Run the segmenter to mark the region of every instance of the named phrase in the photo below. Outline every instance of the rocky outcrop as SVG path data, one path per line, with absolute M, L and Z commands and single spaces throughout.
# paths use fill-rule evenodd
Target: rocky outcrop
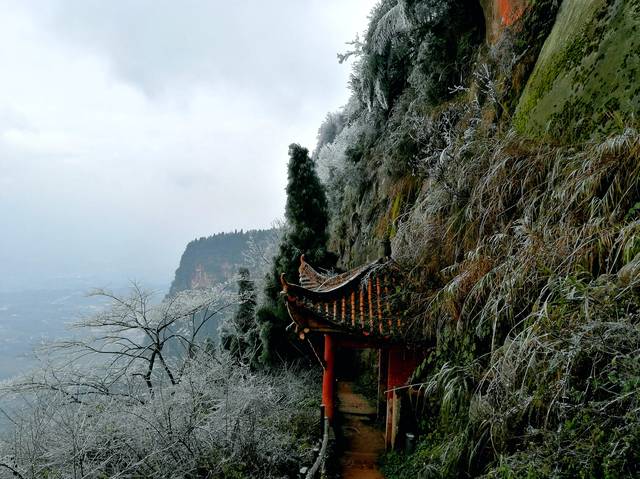
M 486 37 L 488 43 L 492 43 L 497 40 L 504 28 L 511 26 L 520 19 L 531 2 L 530 0 L 481 0 L 480 2 L 485 15 L 486 27 Z
M 239 267 L 246 266 L 246 254 L 250 245 L 262 251 L 272 242 L 275 234 L 274 230 L 252 230 L 247 232 L 239 231 L 228 233 L 221 233 L 191 241 L 187 246 L 182 256 L 169 292 L 170 296 L 184 290 L 208 288 L 231 279 L 237 272 Z
M 570 142 L 586 140 L 613 133 L 636 121 L 640 106 L 640 89 L 638 82 L 640 71 L 640 0 L 608 0 L 566 1 L 562 3 L 554 28 L 545 43 L 533 72 L 517 107 L 514 124 L 519 132 L 529 137 Z

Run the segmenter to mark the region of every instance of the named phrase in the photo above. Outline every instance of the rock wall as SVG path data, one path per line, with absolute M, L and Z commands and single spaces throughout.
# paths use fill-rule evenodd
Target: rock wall
M 504 28 L 512 25 L 520 19 L 531 2 L 531 0 L 480 0 L 485 15 L 486 27 L 486 37 L 488 43 L 493 43 L 497 39 Z
M 247 232 L 239 231 L 227 233 L 220 233 L 191 241 L 187 246 L 182 256 L 169 292 L 170 296 L 184 290 L 206 288 L 229 280 L 238 272 L 238 268 L 242 266 L 251 266 L 246 264 L 246 253 L 250 242 L 258 249 L 266 253 L 266 249 L 271 243 L 276 234 L 274 230 L 252 230 Z
M 562 4 L 554 27 L 544 45 L 535 68 L 519 101 L 514 120 L 514 125 L 518 131 L 528 137 L 567 142 L 587 140 L 615 132 L 630 124 L 636 123 L 640 109 L 640 88 L 637 81 L 640 76 L 640 0 L 565 0 Z

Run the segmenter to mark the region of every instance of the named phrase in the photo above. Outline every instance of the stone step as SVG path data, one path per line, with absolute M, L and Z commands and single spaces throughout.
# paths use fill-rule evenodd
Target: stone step
M 378 458 L 378 453 L 357 452 L 349 451 L 343 454 L 343 462 L 347 462 L 369 464 L 375 464 Z
M 339 404 L 338 408 L 338 412 L 344 414 L 350 415 L 365 416 L 377 416 L 377 409 L 373 407 L 361 405 L 352 406 L 354 405 L 344 406 L 340 406 Z
M 379 470 L 377 464 L 380 455 L 384 450 L 384 436 L 373 421 L 377 411 L 365 397 L 353 391 L 353 384 L 346 382 L 338 383 L 338 411 L 342 417 L 342 433 L 346 442 L 346 449 L 340 458 L 341 474 L 342 479 L 384 479 Z

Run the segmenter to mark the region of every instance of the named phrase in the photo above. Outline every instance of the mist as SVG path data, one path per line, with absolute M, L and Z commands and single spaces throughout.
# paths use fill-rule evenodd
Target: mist
M 338 63 L 336 57 L 365 25 L 373 0 L 294 1 L 184 2 L 155 1 L 117 2 L 55 0 L 39 2 L 0 0 L 0 61 L 5 67 L 0 80 L 0 242 L 0 289 L 9 290 L 40 286 L 76 278 L 94 284 L 132 279 L 169 282 L 186 243 L 192 238 L 229 230 L 267 227 L 283 214 L 285 196 L 287 146 L 294 141 L 313 149 L 318 126 L 327 112 L 339 108 L 348 98 L 349 65 Z

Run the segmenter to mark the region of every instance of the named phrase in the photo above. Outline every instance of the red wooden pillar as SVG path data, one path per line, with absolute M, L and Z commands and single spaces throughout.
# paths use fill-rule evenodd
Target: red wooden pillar
M 331 423 L 333 422 L 334 412 L 334 403 L 335 397 L 334 393 L 335 377 L 334 365 L 335 361 L 335 346 L 333 337 L 329 334 L 325 334 L 324 339 L 324 366 L 323 379 L 322 400 L 325 407 L 325 413 Z
M 396 448 L 398 442 L 397 438 L 399 431 L 401 394 L 393 389 L 404 386 L 414 370 L 421 361 L 423 356 L 416 352 L 394 348 L 389 351 L 388 358 L 387 381 L 387 412 L 385 438 L 387 451 Z
M 377 409 L 377 417 L 381 418 L 383 413 L 381 407 L 386 404 L 387 394 L 384 392 L 387 390 L 388 382 L 388 350 L 384 348 L 380 348 L 378 351 L 378 386 Z

